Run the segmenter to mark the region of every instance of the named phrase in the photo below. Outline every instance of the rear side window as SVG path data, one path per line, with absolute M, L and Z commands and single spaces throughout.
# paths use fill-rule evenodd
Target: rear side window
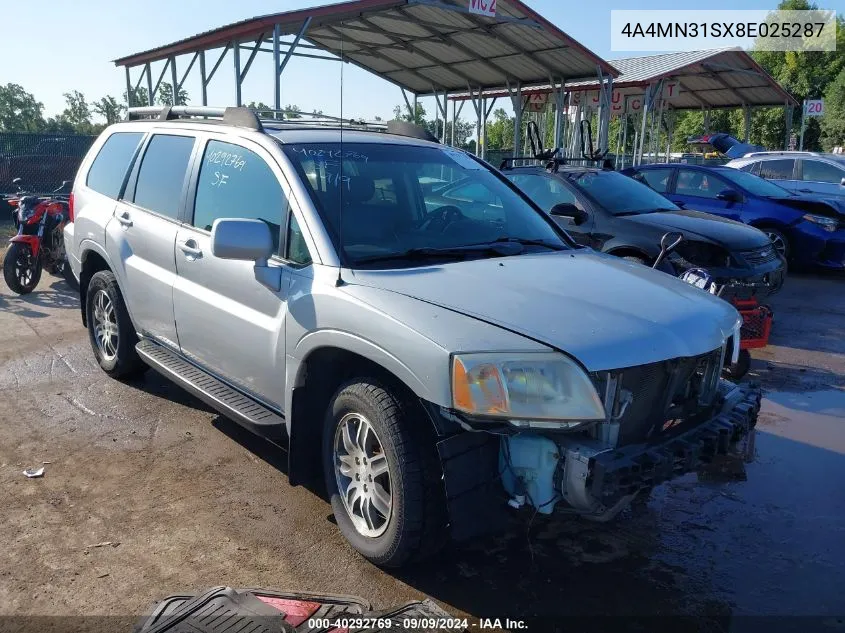
M 779 159 L 775 160 L 761 161 L 760 176 L 767 179 L 784 180 L 789 180 L 793 179 L 794 159 Z
M 260 219 L 267 223 L 272 233 L 276 254 L 279 247 L 283 219 L 287 211 L 287 202 L 279 180 L 262 157 L 248 149 L 237 145 L 213 140 L 208 142 L 200 169 L 194 208 L 193 226 L 209 232 L 216 218 L 230 218 Z
M 188 167 L 195 139 L 191 137 L 158 134 L 153 136 L 144 154 L 138 176 L 134 199 L 136 205 L 173 219 L 177 217 Z
M 808 181 L 839 184 L 845 176 L 845 170 L 825 162 L 813 160 L 803 160 L 803 180 Z
M 672 169 L 656 169 L 654 170 L 645 170 L 637 173 L 635 179 L 645 184 L 658 193 L 665 193 L 668 188 L 668 183 L 672 174 Z
M 749 163 L 740 167 L 741 170 L 758 176 L 760 175 L 762 161 L 758 161 L 756 162 Z
M 97 192 L 115 199 L 119 196 L 128 170 L 133 157 L 142 138 L 144 133 L 128 132 L 119 132 L 113 134 L 107 139 L 94 160 L 88 172 L 86 183 L 87 186 Z

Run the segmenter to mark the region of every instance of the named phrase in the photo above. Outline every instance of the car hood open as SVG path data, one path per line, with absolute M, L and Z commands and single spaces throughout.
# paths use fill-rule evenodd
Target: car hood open
M 633 366 L 674 358 L 699 355 L 720 347 L 738 322 L 738 313 L 729 304 L 662 272 L 586 249 L 576 251 L 513 256 L 393 270 L 357 270 L 343 277 L 351 287 L 356 284 L 392 291 L 451 310 L 506 329 L 565 352 L 577 358 L 590 372 Z M 413 315 L 392 315 L 399 320 L 413 319 Z M 465 336 L 471 340 L 471 329 Z
M 736 221 L 710 214 L 693 210 L 684 209 L 677 211 L 649 213 L 629 216 L 624 219 L 641 224 L 656 227 L 663 231 L 682 231 L 687 238 L 694 237 L 699 240 L 710 241 L 720 245 L 731 251 L 748 250 L 766 247 L 770 242 L 764 233 L 755 228 Z

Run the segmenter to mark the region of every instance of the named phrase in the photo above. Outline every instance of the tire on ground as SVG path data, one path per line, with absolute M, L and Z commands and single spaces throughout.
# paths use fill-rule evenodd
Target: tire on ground
M 36 260 L 32 276 L 29 282 L 25 284 L 21 284 L 16 274 L 15 267 L 19 255 L 23 254 L 24 249 L 29 249 L 28 245 L 20 243 L 12 243 L 9 247 L 4 258 L 3 265 L 4 278 L 7 285 L 13 292 L 20 295 L 27 294 L 33 291 L 40 281 L 42 270 L 40 259 Z
M 96 359 L 101 368 L 111 377 L 126 379 L 145 373 L 147 367 L 136 353 L 135 346 L 138 340 L 135 330 L 128 313 L 114 274 L 110 271 L 99 271 L 92 276 L 89 283 L 85 299 L 85 308 L 90 342 Z M 102 353 L 97 343 L 95 335 L 94 300 L 100 290 L 106 292 L 114 307 L 118 333 L 117 352 L 113 359 L 106 358 Z
M 398 567 L 408 562 L 429 557 L 438 552 L 446 542 L 447 509 L 440 464 L 436 451 L 433 431 L 424 419 L 414 419 L 410 413 L 414 409 L 405 402 L 400 394 L 373 378 L 359 378 L 346 383 L 339 388 L 330 403 L 324 421 L 322 454 L 325 480 L 337 524 L 344 536 L 357 551 L 374 564 L 385 567 Z M 335 433 L 342 418 L 349 413 L 357 413 L 365 417 L 375 431 L 387 459 L 392 498 L 392 509 L 387 529 L 378 537 L 364 536 L 356 530 L 341 498 L 335 473 L 334 450 Z

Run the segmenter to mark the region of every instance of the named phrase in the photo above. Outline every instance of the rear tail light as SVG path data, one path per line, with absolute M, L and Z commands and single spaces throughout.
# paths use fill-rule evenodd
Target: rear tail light
M 74 210 L 74 194 L 72 191 L 69 196 L 68 203 L 68 210 L 69 222 L 73 222 L 75 217 Z

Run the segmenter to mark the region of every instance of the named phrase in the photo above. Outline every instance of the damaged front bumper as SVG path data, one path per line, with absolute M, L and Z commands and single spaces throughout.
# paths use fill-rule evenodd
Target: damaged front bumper
M 663 432 L 662 439 L 619 447 L 609 447 L 598 440 L 578 435 L 549 435 L 521 434 L 503 438 L 500 462 L 503 485 L 512 498 L 511 505 L 531 504 L 541 513 L 550 514 L 561 501 L 578 513 L 600 521 L 612 519 L 640 493 L 711 462 L 717 455 L 726 454 L 755 427 L 760 406 L 761 390 L 756 386 L 738 386 L 724 380 L 720 385 L 721 407 L 714 417 L 687 430 L 681 425 Z

